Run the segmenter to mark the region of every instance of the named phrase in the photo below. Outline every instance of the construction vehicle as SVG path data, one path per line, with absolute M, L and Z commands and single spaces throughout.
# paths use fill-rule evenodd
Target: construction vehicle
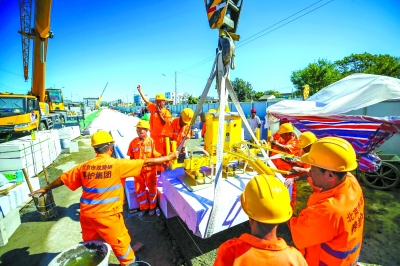
M 19 32 L 22 38 L 22 44 L 23 64 L 25 81 L 28 80 L 28 71 L 30 47 L 30 40 L 33 40 L 33 65 L 31 90 L 26 95 L 22 94 L 0 93 L 0 134 L 14 134 L 19 133 L 26 134 L 34 130 L 40 130 L 51 129 L 56 122 L 60 122 L 60 115 L 56 113 L 50 113 L 49 105 L 45 101 L 46 95 L 45 86 L 46 55 L 47 51 L 48 39 L 53 37 L 53 33 L 50 30 L 50 17 L 52 0 L 36 0 L 35 5 L 34 28 L 31 27 L 32 1 L 19 0 L 19 4 L 21 19 L 21 29 Z
M 102 92 L 95 105 L 95 109 L 98 110 L 100 109 L 100 105 L 102 97 L 108 84 L 108 82 L 107 82 Z
M 45 90 L 45 101 L 49 106 L 49 112 L 51 113 L 55 113 L 59 114 L 59 123 L 65 123 L 66 120 L 67 122 L 67 117 L 68 115 L 65 106 L 63 94 L 61 89 L 50 88 Z

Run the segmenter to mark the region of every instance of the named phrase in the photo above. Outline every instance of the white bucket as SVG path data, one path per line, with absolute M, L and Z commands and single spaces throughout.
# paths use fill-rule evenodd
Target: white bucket
M 65 149 L 70 147 L 70 142 L 72 142 L 68 139 L 60 139 L 60 144 L 62 149 Z
M 104 242 L 100 241 L 88 241 L 76 245 L 64 251 L 59 254 L 50 262 L 48 266 L 80 265 L 95 266 L 93 265 L 104 266 L 109 266 L 108 262 L 110 254 L 111 249 L 110 245 Z

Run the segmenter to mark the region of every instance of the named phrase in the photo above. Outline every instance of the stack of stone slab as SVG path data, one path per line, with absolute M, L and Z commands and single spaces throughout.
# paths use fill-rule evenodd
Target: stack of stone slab
M 0 144 L 0 158 L 1 162 L 0 167 L 0 172 L 4 174 L 15 174 L 17 170 L 26 169 L 31 185 L 34 190 L 39 189 L 40 186 L 38 178 L 36 176 L 43 171 L 43 166 L 47 167 L 58 157 L 61 152 L 59 137 L 57 131 L 42 131 L 36 133 L 36 139 L 32 140 L 31 136 L 23 137 L 15 140 Z M 7 215 L 7 213 L 23 204 L 28 199 L 29 189 L 25 181 L 23 183 L 10 190 L 8 194 L 4 196 L 0 196 L 0 204 L 2 211 L 2 215 Z M 9 183 L 0 188 L 0 190 L 6 189 L 13 184 Z
M 36 176 L 43 171 L 43 166 L 47 167 L 60 155 L 61 151 L 59 136 L 57 130 L 45 131 L 36 132 L 34 141 L 30 135 L 4 143 L 0 144 L 0 172 L 4 174 L 15 174 L 17 170 L 26 169 L 33 191 L 40 188 L 39 180 Z M 28 194 L 30 193 L 29 188 L 26 182 L 22 182 L 16 186 L 16 181 L 15 180 L 1 187 L 0 190 L 8 190 L 8 192 L 7 194 L 0 196 L 1 217 L 0 222 L 0 247 L 8 243 L 8 239 L 17 228 L 20 223 L 19 210 L 18 208 L 24 204 L 29 198 Z M 15 186 L 9 190 L 11 186 Z
M 55 130 L 51 131 L 44 131 L 36 132 L 36 139 L 33 141 L 31 136 L 24 137 L 4 143 L 0 144 L 0 158 L 2 162 L 0 165 L 0 173 L 13 174 L 18 170 L 25 168 L 29 177 L 33 177 L 42 172 L 43 164 L 46 168 L 58 157 L 61 152 L 61 150 L 58 132 Z
M 70 141 L 80 136 L 81 134 L 79 126 L 74 126 L 70 127 L 66 127 L 59 129 L 58 130 L 59 140 L 68 140 Z

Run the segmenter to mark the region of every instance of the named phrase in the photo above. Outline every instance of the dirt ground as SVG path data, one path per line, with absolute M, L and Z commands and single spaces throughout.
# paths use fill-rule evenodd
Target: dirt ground
M 12 236 L 6 246 L 0 248 L 0 265 L 46 265 L 58 254 L 81 241 L 81 232 L 79 224 L 79 198 L 81 193 L 80 189 L 73 192 L 64 186 L 53 190 L 59 216 L 49 221 L 41 221 L 33 202 L 26 205 L 20 212 L 22 224 Z M 125 207 L 124 217 L 134 245 L 139 240 L 145 246 L 136 253 L 138 257 L 154 266 L 181 265 L 207 266 L 213 264 L 218 246 L 225 241 L 234 237 L 238 237 L 245 232 L 249 232 L 249 226 L 247 222 L 238 225 L 214 235 L 207 239 L 202 239 L 194 235 L 178 217 L 167 219 L 163 216 L 146 216 L 140 219 L 130 215 Z M 364 238 L 360 261 L 367 263 L 383 265 L 400 265 L 400 257 L 398 249 L 400 241 L 400 202 L 400 192 L 399 188 L 386 191 L 380 191 L 368 188 L 362 184 L 366 201 Z M 79 137 L 79 153 L 69 154 L 66 149 L 57 160 L 47 169 L 51 181 L 57 178 L 61 173 L 77 164 L 93 157 L 94 153 L 90 146 L 90 137 Z M 304 207 L 311 190 L 306 182 L 298 182 L 298 203 L 296 214 Z M 278 234 L 286 240 L 289 244 L 293 245 L 287 225 L 283 224 L 278 229 Z M 109 261 L 110 265 L 119 265 L 115 255 L 111 254 Z M 41 186 L 45 186 L 45 180 L 43 174 L 39 175 Z

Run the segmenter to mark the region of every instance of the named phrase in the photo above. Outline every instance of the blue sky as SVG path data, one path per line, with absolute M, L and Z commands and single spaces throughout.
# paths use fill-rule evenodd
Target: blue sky
M 169 0 L 145 1 L 132 0 L 106 1 L 83 0 L 77 1 L 53 0 L 51 23 L 54 38 L 49 40 L 46 87 L 64 88 L 64 97 L 75 101 L 84 97 L 99 97 L 107 82 L 109 83 L 102 99 L 108 101 L 120 99 L 131 101 L 137 85 L 141 84 L 148 96 L 175 90 L 174 75 L 178 71 L 178 91 L 187 92 L 198 96 L 202 93 L 211 70 L 218 38 L 218 31 L 209 28 L 204 1 L 173 1 Z M 396 0 L 321 0 L 307 0 L 255 1 L 248 0 L 244 2 L 238 29 L 241 39 L 236 45 L 236 69 L 231 72 L 231 80 L 237 77 L 250 82 L 256 91 L 276 90 L 289 93 L 293 88 L 290 78 L 292 72 L 303 68 L 322 57 L 333 62 L 353 53 L 389 54 L 400 58 L 400 2 Z M 30 88 L 30 82 L 25 82 L 23 76 L 21 38 L 19 34 L 19 9 L 17 0 L 0 0 L 0 91 L 26 93 Z M 209 95 L 218 95 L 212 88 Z M 268 28 L 287 18 L 272 28 Z

